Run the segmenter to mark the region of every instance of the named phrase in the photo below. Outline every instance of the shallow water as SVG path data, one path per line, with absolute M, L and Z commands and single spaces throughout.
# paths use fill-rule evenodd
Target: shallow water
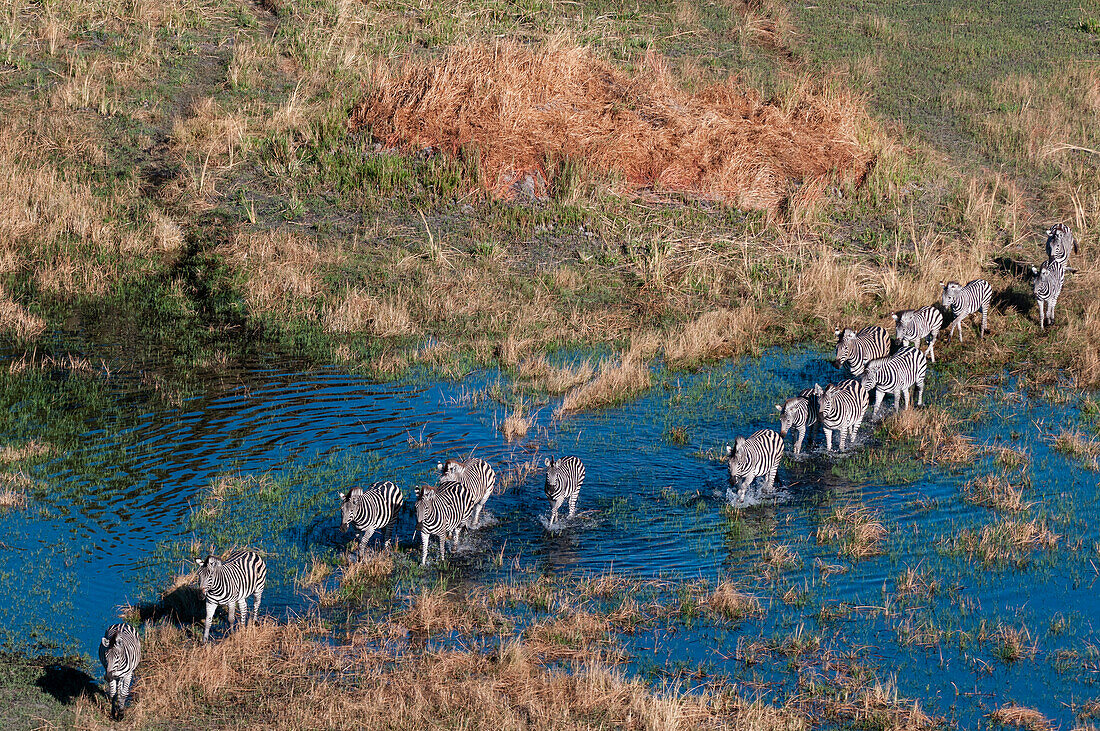
M 375 384 L 332 370 L 257 369 L 173 408 L 154 406 L 119 387 L 129 417 L 123 425 L 90 423 L 78 444 L 33 469 L 33 477 L 49 486 L 26 510 L 0 512 L 0 621 L 9 643 L 54 645 L 91 653 L 104 627 L 116 619 L 118 605 L 147 601 L 176 574 L 187 572 L 192 542 L 222 550 L 249 543 L 270 553 L 264 613 L 279 617 L 307 606 L 292 581 L 312 555 L 330 556 L 351 539 L 340 532 L 337 491 L 378 479 L 393 479 L 413 502 L 413 485 L 434 480 L 434 464 L 449 456 L 476 454 L 504 473 L 509 467 L 553 454 L 577 454 L 588 473 L 574 519 L 550 532 L 541 471 L 488 502 L 492 525 L 478 531 L 461 558 L 491 553 L 546 571 L 614 571 L 647 576 L 758 580 L 765 544 L 784 543 L 800 554 L 801 566 L 783 572 L 779 587 L 761 589 L 768 612 L 734 629 L 702 626 L 662 641 L 655 660 L 635 663 L 637 671 L 671 658 L 730 674 L 748 688 L 792 689 L 791 679 L 764 668 L 742 666 L 731 658 L 739 638 L 784 637 L 799 631 L 814 633 L 838 651 L 858 649 L 896 679 L 899 693 L 969 729 L 995 706 L 1011 701 L 1036 708 L 1066 726 L 1072 723 L 1070 704 L 1092 699 L 1100 663 L 1100 639 L 1094 631 L 1100 561 L 1096 474 L 1052 449 L 1049 434 L 1077 423 L 1077 409 L 1016 397 L 998 385 L 985 399 L 988 416 L 972 424 L 975 443 L 1023 449 L 1030 454 L 1028 500 L 1062 538 L 1055 552 L 1036 551 L 1025 568 L 989 567 L 943 550 L 941 540 L 995 520 L 994 512 L 962 502 L 959 486 L 993 462 L 987 454 L 969 466 L 921 467 L 903 484 L 845 478 L 844 461 L 857 458 L 865 443 L 845 457 L 816 454 L 784 462 L 778 475 L 783 501 L 736 510 L 724 509 L 725 465 L 714 458 L 734 437 L 779 424 L 774 404 L 812 383 L 837 380 L 840 374 L 817 352 L 778 350 L 699 374 L 657 377 L 657 385 L 637 402 L 553 422 L 551 404 L 542 408 L 526 440 L 508 445 L 495 428 L 507 411 L 498 403 L 468 398 L 497 377 L 480 373 L 460 383 Z M 885 555 L 852 563 L 816 540 L 816 529 L 835 506 L 855 500 L 880 512 L 889 531 Z M 994 643 L 976 640 L 984 623 L 1027 627 L 1036 656 L 1013 663 L 998 659 Z M 897 576 L 909 566 L 928 571 L 940 588 L 929 602 L 889 603 Z M 211 481 L 223 473 L 264 476 L 241 493 L 230 492 L 210 518 L 197 517 Z M 933 622 L 948 634 L 930 649 L 899 643 L 899 628 Z M 778 598 L 791 586 L 806 587 L 807 603 L 789 606 Z M 413 519 L 405 515 L 398 529 L 402 547 L 412 552 Z M 820 563 L 847 566 L 848 572 L 824 576 Z M 488 581 L 494 571 L 470 567 L 471 578 Z M 833 618 L 841 602 L 857 609 Z M 938 398 L 935 377 L 926 395 Z

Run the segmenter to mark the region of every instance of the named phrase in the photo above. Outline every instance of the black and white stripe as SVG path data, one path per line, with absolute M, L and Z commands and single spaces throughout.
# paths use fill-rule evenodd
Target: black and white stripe
M 749 487 L 757 477 L 765 477 L 763 491 L 768 491 L 772 489 L 783 450 L 783 441 L 779 434 L 769 429 L 761 429 L 747 438 L 738 437 L 733 446 L 727 445 L 726 451 L 728 462 L 729 477 L 731 485 L 740 483 L 737 494 L 738 500 L 744 500 Z
M 112 703 L 112 715 L 120 720 L 127 701 L 134 672 L 140 662 L 141 654 L 141 642 L 134 628 L 127 624 L 115 624 L 108 628 L 101 642 L 99 656 L 105 672 L 105 680 L 108 686 L 108 694 Z
M 906 409 L 911 406 L 910 391 L 915 384 L 917 391 L 917 405 L 921 407 L 927 368 L 927 358 L 919 349 L 907 347 L 890 357 L 873 360 L 869 363 L 860 383 L 867 390 L 874 389 L 876 394 L 874 407 L 872 411 L 872 420 L 877 415 L 882 401 L 887 392 L 894 395 L 894 411 L 898 412 L 903 393 Z
M 868 393 L 858 380 L 849 379 L 824 388 L 815 383 L 814 390 L 817 399 L 818 417 L 825 435 L 827 450 L 832 451 L 832 436 L 834 431 L 838 432 L 838 449 L 843 450 L 845 446 L 854 443 L 868 404 Z
M 440 482 L 447 481 L 457 481 L 462 483 L 474 498 L 475 504 L 469 527 L 474 530 L 479 526 L 481 513 L 495 486 L 496 480 L 495 472 L 487 462 L 478 458 L 472 458 L 465 461 L 453 458 L 449 458 L 443 463 L 436 465 L 440 475 Z
M 366 492 L 357 486 L 347 494 L 339 493 L 341 504 L 341 529 L 345 531 L 352 527 L 361 532 L 357 552 L 358 557 L 362 557 L 374 532 L 385 528 L 385 545 L 392 541 L 395 549 L 399 546 L 396 534 L 396 524 L 404 503 L 404 497 L 401 491 L 392 481 L 374 482 Z
M 236 550 L 224 561 L 213 556 L 195 560 L 198 566 L 199 588 L 205 598 L 206 612 L 203 641 L 208 641 L 211 623 L 217 607 L 221 605 L 227 606 L 230 626 L 235 623 L 235 610 L 239 608 L 242 627 L 247 621 L 247 598 L 251 596 L 254 600 L 252 612 L 256 620 L 266 580 L 266 564 L 261 556 L 252 551 Z
M 962 323 L 965 318 L 977 312 L 981 311 L 981 334 L 983 338 L 988 326 L 988 312 L 992 296 L 992 289 L 987 281 L 980 279 L 975 279 L 964 286 L 954 281 L 942 283 L 943 289 L 941 300 L 942 305 L 952 311 L 954 318 L 949 329 L 949 340 L 952 330 L 957 331 L 961 343 L 963 339 L 962 330 Z
M 567 519 L 572 519 L 575 514 L 577 501 L 581 487 L 585 477 L 585 468 L 580 459 L 574 456 L 567 456 L 555 459 L 545 458 L 544 463 L 547 470 L 545 488 L 545 493 L 552 505 L 550 520 L 551 528 L 557 523 L 558 512 L 564 501 L 568 500 L 569 508 Z
M 818 421 L 817 414 L 816 398 L 812 389 L 805 389 L 796 396 L 789 398 L 782 404 L 776 404 L 776 408 L 780 413 L 780 427 L 779 435 L 785 438 L 789 431 L 797 430 L 799 433 L 793 449 L 794 454 L 800 453 L 803 441 L 809 435 L 808 447 L 812 445 L 812 432 Z
M 1046 247 L 1048 260 L 1059 262 L 1064 266 L 1068 265 L 1070 251 L 1078 253 L 1077 243 L 1070 230 L 1065 224 L 1059 223 L 1047 230 L 1047 236 Z
M 417 529 L 420 533 L 422 544 L 421 565 L 426 564 L 430 537 L 435 536 L 439 538 L 440 559 L 445 561 L 445 540 L 452 535 L 452 546 L 457 548 L 461 528 L 469 521 L 477 503 L 474 496 L 462 482 L 450 480 L 444 480 L 435 486 L 424 486 L 418 489 L 416 506 L 417 522 Z
M 1044 263 L 1038 268 L 1032 267 L 1032 271 L 1035 276 L 1035 280 L 1033 289 L 1038 303 L 1041 328 L 1045 329 L 1046 324 L 1053 324 L 1055 307 L 1063 287 L 1065 275 L 1065 266 L 1063 262 L 1052 259 Z
M 861 374 L 867 362 L 875 358 L 887 356 L 890 351 L 890 336 L 884 328 L 876 326 L 869 326 L 857 332 L 849 328 L 835 330 L 837 341 L 835 362 L 838 369 L 848 365 L 852 374 L 856 376 Z
M 906 310 L 893 314 L 893 318 L 896 324 L 896 338 L 904 345 L 911 345 L 916 348 L 920 340 L 928 338 L 928 346 L 925 353 L 929 361 L 935 362 L 934 349 L 934 344 L 943 325 L 944 318 L 942 312 L 933 304 L 917 310 Z

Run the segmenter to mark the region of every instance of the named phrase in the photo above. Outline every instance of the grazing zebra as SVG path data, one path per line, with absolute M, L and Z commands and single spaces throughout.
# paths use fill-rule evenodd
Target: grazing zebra
M 439 536 L 440 560 L 445 560 L 445 540 L 451 534 L 453 547 L 457 549 L 461 528 L 468 522 L 477 503 L 474 496 L 461 481 L 444 480 L 435 486 L 424 486 L 418 489 L 416 506 L 417 522 L 417 529 L 420 533 L 422 544 L 421 566 L 426 564 L 430 539 L 431 536 Z
M 992 289 L 986 280 L 978 279 L 970 282 L 964 286 L 954 281 L 942 283 L 943 289 L 941 301 L 943 306 L 949 308 L 954 315 L 954 319 L 949 329 L 949 341 L 953 330 L 957 330 L 961 343 L 963 339 L 962 330 L 962 321 L 970 315 L 976 313 L 980 310 L 982 319 L 981 326 L 981 334 L 983 338 L 987 328 L 987 317 L 992 295 Z
M 227 605 L 230 626 L 235 623 L 235 609 L 239 607 L 241 625 L 247 624 L 247 598 L 252 596 L 254 600 L 252 614 L 256 620 L 266 580 L 266 564 L 261 556 L 252 551 L 236 550 L 224 561 L 211 555 L 204 559 L 195 559 L 199 569 L 199 587 L 205 599 L 206 614 L 203 638 L 204 643 L 208 641 L 211 622 L 218 605 Z
M 929 361 L 935 362 L 934 349 L 934 344 L 943 325 L 943 313 L 934 305 L 930 305 L 918 310 L 907 310 L 892 314 L 896 325 L 896 338 L 904 345 L 911 345 L 916 348 L 920 340 L 928 338 L 928 346 L 925 352 Z
M 800 453 L 803 440 L 809 435 L 808 447 L 812 444 L 812 431 L 818 420 L 816 412 L 816 400 L 813 389 L 805 389 L 796 396 L 789 398 L 782 404 L 775 404 L 776 408 L 780 413 L 780 437 L 785 438 L 788 432 L 792 430 L 799 430 L 799 435 L 792 450 L 796 454 Z
M 867 362 L 871 359 L 888 355 L 890 351 L 890 338 L 886 330 L 877 326 L 869 326 L 857 332 L 849 328 L 835 330 L 837 341 L 835 363 L 838 368 L 842 368 L 845 364 L 849 365 L 852 375 L 859 376 L 862 372 Z
M 765 476 L 764 492 L 772 489 L 783 450 L 783 441 L 779 434 L 769 429 L 761 429 L 747 438 L 738 437 L 733 446 L 727 445 L 726 452 L 731 485 L 741 480 L 737 495 L 739 501 L 744 499 L 748 488 L 757 477 Z
M 1032 272 L 1035 276 L 1034 291 L 1039 307 L 1041 329 L 1045 329 L 1045 324 L 1053 324 L 1055 307 L 1063 287 L 1065 274 L 1065 266 L 1063 262 L 1053 259 L 1043 263 L 1039 268 L 1032 267 Z
M 1046 248 L 1049 260 L 1058 262 L 1065 266 L 1068 261 L 1071 248 L 1074 253 L 1078 253 L 1077 243 L 1070 230 L 1064 223 L 1058 223 L 1047 231 Z
M 369 541 L 375 531 L 385 528 L 386 537 L 385 543 L 393 542 L 394 548 L 399 547 L 395 528 L 400 511 L 404 504 L 404 497 L 401 491 L 392 481 L 374 482 L 366 492 L 357 486 L 347 494 L 339 493 L 341 504 L 341 529 L 347 531 L 352 525 L 361 533 L 356 557 L 361 557 L 365 552 Z
M 440 482 L 449 481 L 457 481 L 462 483 L 474 498 L 475 504 L 470 525 L 470 529 L 475 529 L 479 526 L 481 513 L 495 486 L 496 480 L 495 472 L 487 462 L 478 458 L 472 458 L 464 461 L 449 457 L 444 463 L 437 464 L 437 468 L 440 473 Z
M 569 508 L 567 520 L 574 517 L 580 489 L 585 477 L 585 468 L 580 459 L 574 456 L 567 456 L 556 459 L 545 458 L 544 463 L 547 469 L 545 488 L 545 494 L 552 504 L 550 523 L 551 528 L 557 522 L 558 512 L 564 501 L 568 500 Z
M 898 412 L 903 393 L 906 409 L 910 408 L 910 389 L 915 385 L 917 389 L 917 405 L 922 407 L 924 384 L 927 372 L 927 358 L 918 348 L 906 347 L 894 355 L 886 358 L 875 359 L 869 363 L 861 381 L 863 388 L 869 390 L 873 388 L 876 394 L 874 407 L 872 411 L 872 421 L 878 413 L 882 400 L 887 392 L 894 395 L 894 411 Z
M 112 703 L 112 715 L 120 721 L 129 695 L 129 691 L 134 672 L 140 661 L 141 655 L 141 642 L 134 628 L 127 624 L 114 624 L 106 630 L 99 649 L 99 657 L 105 671 L 105 680 L 108 685 L 108 694 Z
M 832 451 L 832 433 L 838 431 L 838 449 L 844 450 L 846 442 L 850 445 L 854 442 L 868 404 L 868 393 L 858 380 L 849 379 L 837 384 L 833 384 L 824 389 L 816 383 L 813 390 L 817 398 L 818 418 L 825 434 L 827 451 Z

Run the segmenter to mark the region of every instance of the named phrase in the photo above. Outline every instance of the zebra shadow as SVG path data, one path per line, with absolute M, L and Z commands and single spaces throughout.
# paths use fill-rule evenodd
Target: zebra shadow
M 1012 311 L 1023 316 L 1027 316 L 1035 306 L 1035 297 L 1030 291 L 1026 292 L 1021 291 L 1014 287 L 1010 288 L 994 293 L 991 304 L 995 310 L 1003 314 Z
M 179 583 L 164 591 L 155 601 L 138 604 L 134 609 L 134 613 L 141 622 L 168 620 L 184 625 L 192 624 L 205 618 L 205 600 L 199 590 L 193 583 Z
M 1029 281 L 1032 276 L 1031 269 L 1032 263 L 1012 259 L 1005 256 L 1000 256 L 993 259 L 993 267 L 996 272 L 1023 281 Z
M 83 670 L 73 666 L 59 663 L 53 663 L 42 666 L 42 674 L 35 682 L 36 687 L 48 694 L 62 704 L 69 704 L 76 698 L 83 696 L 91 698 L 100 692 L 99 687 L 93 677 Z

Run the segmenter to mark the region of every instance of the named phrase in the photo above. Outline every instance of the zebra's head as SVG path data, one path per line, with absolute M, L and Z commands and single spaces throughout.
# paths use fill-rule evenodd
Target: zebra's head
M 439 482 L 450 481 L 460 481 L 465 470 L 465 466 L 462 461 L 455 458 L 448 458 L 445 462 L 437 464 L 437 469 L 440 473 Z
M 358 505 L 362 496 L 362 492 L 361 488 L 356 487 L 346 494 L 342 492 L 338 493 L 341 506 L 341 530 L 347 531 L 357 511 Z
M 940 282 L 943 289 L 941 300 L 942 305 L 947 308 L 951 308 L 957 300 L 963 286 L 957 282 L 952 281 L 948 282 Z
M 869 390 L 875 387 L 879 382 L 882 369 L 887 358 L 880 358 L 871 360 L 867 364 L 865 370 L 859 381 L 862 387 Z
M 221 560 L 209 554 L 206 559 L 194 559 L 199 568 L 198 574 L 199 586 L 199 590 L 204 596 L 213 586 L 214 580 L 221 570 L 223 564 Z
M 848 328 L 842 330 L 838 329 L 835 332 L 837 338 L 837 342 L 835 360 L 835 365 L 839 368 L 853 355 L 854 345 L 857 336 L 855 331 Z
M 915 314 L 913 310 L 906 310 L 900 312 L 892 313 L 892 318 L 895 323 L 895 337 L 899 340 L 913 339 L 914 334 L 913 330 L 914 328 Z
M 547 470 L 546 479 L 546 486 L 549 488 L 556 488 L 559 481 L 559 472 L 558 468 L 560 463 L 560 458 L 555 459 L 545 458 L 544 460 L 544 464 Z
M 103 637 L 101 641 L 100 658 L 108 679 L 120 674 L 124 668 L 125 656 L 118 640 L 118 634 L 114 633 Z
M 780 413 L 780 429 L 779 433 L 781 437 L 785 437 L 791 428 L 801 428 L 807 423 L 808 409 L 807 399 L 796 396 L 788 399 L 781 405 L 777 403 L 776 408 Z
M 1058 223 L 1046 231 L 1047 239 L 1046 245 L 1048 253 L 1052 255 L 1055 253 L 1067 254 L 1072 245 L 1073 252 L 1077 253 L 1077 243 L 1072 234 L 1068 226 L 1063 223 Z
M 415 488 L 415 492 L 417 499 L 415 507 L 418 527 L 423 520 L 432 508 L 437 492 L 437 486 L 429 485 L 420 485 Z
M 745 437 L 737 437 L 734 442 L 733 446 L 727 445 L 728 470 L 731 481 L 748 474 L 750 466 L 750 461 L 745 453 L 744 447 L 746 442 Z

